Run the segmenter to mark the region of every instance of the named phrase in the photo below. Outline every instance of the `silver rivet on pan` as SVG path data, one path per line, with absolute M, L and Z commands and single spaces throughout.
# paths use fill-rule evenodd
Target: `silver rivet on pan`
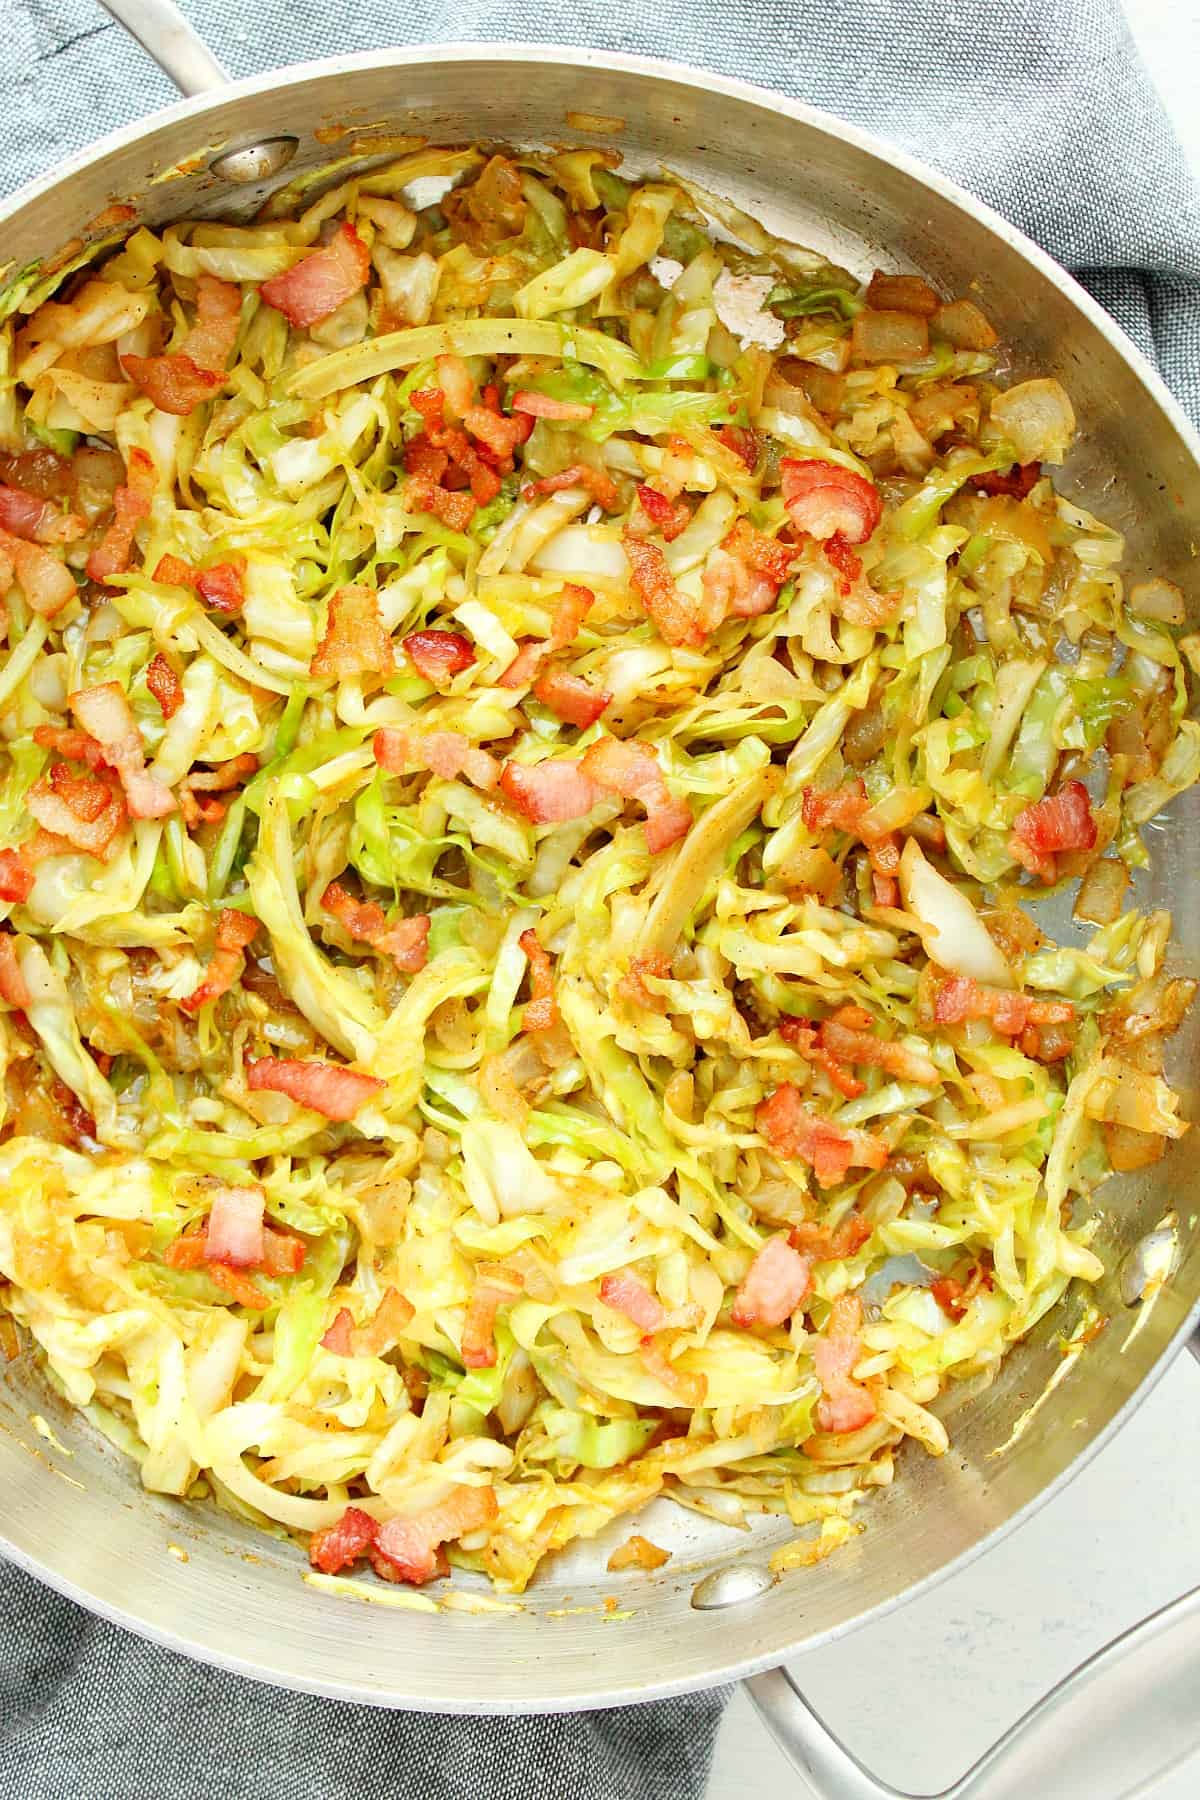
M 1123 1260 L 1120 1271 L 1120 1289 L 1123 1302 L 1131 1306 L 1162 1285 L 1174 1273 L 1178 1256 L 1178 1239 L 1173 1216 L 1169 1216 L 1134 1244 Z
M 298 139 L 291 136 L 280 136 L 218 156 L 210 165 L 210 172 L 220 178 L 239 185 L 263 180 L 277 173 L 290 162 L 298 147 Z
M 761 1596 L 775 1584 L 776 1577 L 766 1566 L 750 1563 L 735 1563 L 712 1572 L 698 1583 L 691 1596 L 691 1607 L 700 1610 L 716 1610 L 743 1603 Z

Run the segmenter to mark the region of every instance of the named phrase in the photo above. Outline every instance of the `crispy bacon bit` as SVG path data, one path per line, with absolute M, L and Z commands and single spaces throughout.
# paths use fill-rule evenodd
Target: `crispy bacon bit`
M 78 589 L 71 570 L 42 545 L 28 542 L 0 529 L 0 591 L 7 591 L 15 576 L 31 609 L 42 617 L 52 617 L 77 595 Z
M 671 978 L 672 969 L 671 958 L 667 952 L 651 952 L 645 955 L 635 955 L 631 960 L 629 970 L 618 985 L 618 991 L 623 998 L 644 1009 L 663 1014 L 668 1010 L 665 997 L 648 989 L 645 984 L 645 977 L 667 980 Z
M 476 659 L 474 651 L 468 640 L 459 633 L 436 630 L 426 630 L 410 634 L 402 639 L 402 648 L 417 672 L 434 686 L 441 687 L 455 676 L 473 665 Z
M 755 529 L 744 519 L 739 519 L 722 544 L 711 552 L 704 569 L 703 588 L 715 624 L 727 617 L 757 617 L 775 606 L 780 588 L 788 578 L 797 550 Z
M 192 993 L 180 1002 L 181 1009 L 190 1016 L 195 1016 L 204 1005 L 214 1001 L 230 990 L 239 979 L 244 967 L 244 950 L 259 930 L 259 920 L 236 909 L 224 908 L 219 914 L 215 938 L 214 954 L 208 965 L 204 980 Z
M 560 823 L 583 817 L 602 799 L 602 792 L 578 762 L 553 759 L 531 766 L 506 762 L 499 777 L 499 786 L 515 807 L 534 823 Z
M 206 1271 L 210 1279 L 227 1293 L 236 1303 L 256 1311 L 264 1311 L 271 1305 L 268 1297 L 241 1272 L 228 1264 L 217 1261 L 208 1265 Z
M 871 1015 L 862 1008 L 846 1004 L 814 1029 L 810 1021 L 788 1020 L 780 1024 L 781 1035 L 796 1046 L 807 1059 L 823 1066 L 846 1097 L 852 1098 L 863 1091 L 863 1084 L 846 1075 L 846 1065 L 879 1066 L 899 1079 L 929 1086 L 939 1085 L 941 1078 L 935 1066 L 928 1058 L 901 1045 L 875 1036 L 871 1030 Z
M 465 1368 L 493 1367 L 498 1359 L 494 1335 L 495 1319 L 500 1306 L 508 1303 L 520 1293 L 523 1284 L 521 1277 L 500 1265 L 479 1264 L 478 1277 L 466 1312 L 461 1343 L 462 1358 Z
M 800 1091 L 792 1084 L 784 1083 L 759 1105 L 756 1112 L 756 1127 L 776 1154 L 788 1160 L 801 1160 L 812 1167 L 821 1186 L 830 1186 L 845 1179 L 850 1166 L 883 1169 L 888 1161 L 887 1147 L 879 1140 L 857 1129 L 841 1127 L 807 1109 Z
M 86 520 L 76 514 L 62 512 L 53 502 L 23 488 L 0 484 L 0 528 L 18 538 L 43 544 L 76 542 L 87 530 Z
M 561 720 L 581 729 L 587 729 L 600 717 L 612 699 L 611 693 L 594 688 L 588 681 L 565 670 L 551 667 L 536 680 L 533 687 L 534 696 Z
M 805 825 L 815 834 L 830 829 L 854 834 L 870 806 L 864 784 L 859 780 L 825 791 L 805 787 L 802 798 L 802 814 Z
M 327 318 L 367 284 L 370 272 L 370 253 L 352 225 L 344 221 L 324 247 L 304 258 L 289 269 L 268 279 L 260 287 L 260 296 L 265 303 L 282 312 L 292 326 L 305 329 Z
M 474 745 L 461 733 L 450 731 L 421 732 L 382 728 L 373 737 L 373 752 L 377 762 L 387 773 L 402 774 L 415 769 L 426 769 L 444 779 L 451 780 L 462 774 L 483 791 L 490 791 L 500 780 L 500 766 L 490 753 Z
M 485 1529 L 495 1523 L 499 1509 L 494 1491 L 489 1487 L 455 1486 L 443 1502 L 411 1517 L 390 1519 L 379 1528 L 375 1545 L 377 1556 L 388 1564 L 393 1578 L 420 1586 L 439 1573 L 439 1562 L 435 1553 L 442 1544 Z
M 165 720 L 171 719 L 183 703 L 183 689 L 181 679 L 163 654 L 157 653 L 146 669 L 146 684 L 149 691 L 157 701 Z
M 178 416 L 186 416 L 215 393 L 224 383 L 224 374 L 220 371 L 203 369 L 188 353 L 181 352 L 145 357 L 127 353 L 120 359 L 122 369 L 132 382 L 147 395 L 159 411 Z
M 513 411 L 531 416 L 558 422 L 581 422 L 592 418 L 595 409 L 592 404 L 564 401 L 542 393 L 525 390 L 519 390 L 512 395 L 511 406 Z
M 569 647 L 574 641 L 595 599 L 594 592 L 580 585 L 567 583 L 564 587 L 555 608 L 550 637 L 544 641 L 528 640 L 522 645 L 517 656 L 499 679 L 499 685 L 509 689 L 528 686 L 533 682 L 542 664 L 547 657 Z
M 327 1574 L 335 1575 L 352 1566 L 368 1553 L 375 1543 L 379 1529 L 376 1520 L 357 1507 L 348 1506 L 335 1524 L 313 1532 L 310 1539 L 309 1558 L 313 1567 Z
M 964 1291 L 962 1284 L 957 1280 L 948 1276 L 936 1278 L 930 1285 L 930 1291 L 935 1301 L 951 1320 L 957 1322 L 965 1315 L 966 1308 L 962 1302 Z
M 528 439 L 533 428 L 533 418 L 526 412 L 511 416 L 484 406 L 470 406 L 463 415 L 463 423 L 469 433 L 481 442 L 497 460 L 498 466 L 506 471 L 511 468 L 513 451 Z
M 692 520 L 692 511 L 683 499 L 672 501 L 649 484 L 640 484 L 637 489 L 637 501 L 652 530 L 658 531 L 666 542 L 671 542 L 685 530 Z
M 756 433 L 751 429 L 735 425 L 727 424 L 717 429 L 715 435 L 724 446 L 745 465 L 750 472 L 754 472 L 758 461 L 759 445 Z
M 146 772 L 142 740 L 124 692 L 116 681 L 79 690 L 68 696 L 68 703 L 82 728 L 95 738 L 121 781 L 130 815 L 134 818 L 160 818 L 176 810 L 177 803 L 170 789 Z
M 201 822 L 215 823 L 223 817 L 226 809 L 224 804 L 215 800 L 197 801 L 195 797 L 198 793 L 210 794 L 224 792 L 238 786 L 258 770 L 258 758 L 253 753 L 243 752 L 215 769 L 193 772 L 186 777 L 179 790 L 180 808 L 186 826 L 189 831 Z
M 405 508 L 411 512 L 426 512 L 435 517 L 451 531 L 464 532 L 475 513 L 477 502 L 473 494 L 465 492 L 453 492 L 427 478 L 415 477 L 409 481 L 405 494 Z
M 297 1103 L 336 1121 L 349 1121 L 387 1085 L 384 1081 L 330 1062 L 296 1060 L 269 1057 L 246 1062 L 247 1085 L 250 1091 L 269 1090 L 285 1094 Z
M 789 1235 L 790 1241 L 796 1249 L 816 1262 L 845 1259 L 854 1256 L 871 1235 L 873 1228 L 870 1221 L 857 1212 L 851 1212 L 835 1228 L 806 1221 L 793 1227 Z
M 605 1275 L 599 1283 L 599 1298 L 606 1305 L 621 1313 L 646 1333 L 652 1333 L 661 1329 L 669 1316 L 657 1298 L 642 1281 L 628 1269 L 618 1273 Z
M 44 830 L 74 849 L 103 859 L 126 820 L 126 810 L 119 792 L 103 783 L 105 798 L 102 808 L 89 819 L 83 816 L 58 792 L 51 779 L 43 778 L 33 784 L 26 795 L 26 809 Z
M 114 517 L 97 547 L 90 553 L 85 570 L 91 579 L 103 583 L 113 574 L 125 572 L 129 567 L 136 527 L 149 514 L 157 479 L 154 464 L 145 451 L 134 447 L 128 457 L 125 483 L 116 489 L 113 496 Z
M 532 929 L 521 932 L 518 942 L 528 959 L 530 976 L 531 997 L 525 1007 L 522 1020 L 522 1029 L 527 1032 L 549 1031 L 557 1024 L 559 1015 L 554 993 L 553 974 L 551 960 Z
M 20 966 L 14 937 L 7 931 L 0 934 L 0 996 L 9 1006 L 23 1010 L 31 1004 L 31 996 Z
M 5 849 L 0 852 L 0 900 L 12 903 L 23 903 L 28 897 L 33 888 L 35 876 L 20 852 L 12 849 Z
M 265 1192 L 259 1185 L 249 1186 L 222 1186 L 215 1192 L 207 1222 L 204 1254 L 206 1260 L 222 1262 L 234 1267 L 249 1268 L 261 1263 L 264 1252 L 264 1228 Z
M 196 319 L 182 347 L 198 366 L 207 370 L 224 370 L 238 334 L 242 303 L 241 288 L 235 283 L 226 282 L 207 273 L 201 273 L 196 279 Z
M 310 675 L 333 678 L 367 672 L 386 676 L 392 673 L 394 664 L 391 640 L 383 624 L 376 590 L 354 583 L 339 589 L 330 597 L 325 633 L 310 663 Z
M 862 561 L 854 552 L 846 539 L 838 532 L 825 540 L 823 547 L 826 559 L 840 576 L 839 591 L 843 597 L 847 596 L 862 574 Z
M 297 1273 L 303 1265 L 306 1257 L 306 1247 L 303 1240 L 289 1233 L 267 1228 L 264 1233 L 261 1269 L 269 1275 L 291 1274 Z
M 329 884 L 322 898 L 322 906 L 337 918 L 350 936 L 394 956 L 399 967 L 406 972 L 417 974 L 427 961 L 430 915 L 422 914 L 390 924 L 378 903 L 358 901 L 336 881 Z
M 237 612 L 244 604 L 243 563 L 231 561 L 222 562 L 199 570 L 171 553 L 159 558 L 152 577 L 157 581 L 193 589 L 209 607 L 226 614 Z
M 75 776 L 66 763 L 58 763 L 51 766 L 49 773 L 50 784 L 56 795 L 68 805 L 76 817 L 88 823 L 93 822 L 105 812 L 110 802 L 110 789 L 105 782 L 93 776 Z
M 691 810 L 686 802 L 671 795 L 652 746 L 638 741 L 602 738 L 588 749 L 580 765 L 583 773 L 600 787 L 623 797 L 639 801 L 646 809 L 645 832 L 647 847 L 655 855 L 686 835 L 692 824 Z
M 523 497 L 529 500 L 577 486 L 583 486 L 595 502 L 608 512 L 620 512 L 622 504 L 618 489 L 610 476 L 589 464 L 579 463 L 553 475 L 541 478 L 521 489 Z
M 44 724 L 35 727 L 33 734 L 34 741 L 40 746 L 72 761 L 84 763 L 95 772 L 109 766 L 102 747 L 90 734 L 70 728 L 61 728 Z
M 1032 999 L 1022 993 L 988 988 L 965 976 L 952 976 L 940 984 L 934 1002 L 934 1019 L 937 1024 L 959 1024 L 972 1019 L 988 1019 L 1000 1035 L 1019 1038 L 1031 1027 L 1066 1025 L 1074 1020 L 1074 1005 L 1068 1001 L 1045 1001 Z
M 990 471 L 974 475 L 969 478 L 969 485 L 990 496 L 1007 496 L 1019 499 L 1025 499 L 1041 477 L 1041 465 L 1038 461 L 1026 464 L 1014 465 L 1007 472 Z
M 640 603 L 666 643 L 674 647 L 700 647 L 709 633 L 705 623 L 698 618 L 693 606 L 678 590 L 661 547 L 639 538 L 626 527 L 621 536 L 631 571 L 631 583 Z
M 852 1372 L 862 1355 L 860 1336 L 862 1325 L 862 1304 L 856 1296 L 844 1294 L 834 1300 L 825 1334 L 815 1340 L 812 1347 L 816 1371 L 824 1392 L 817 1406 L 816 1421 L 821 1432 L 848 1433 L 862 1428 L 876 1416 L 877 1406 L 867 1389 L 852 1379 Z
M 335 1354 L 346 1356 L 379 1356 L 391 1347 L 411 1322 L 415 1314 L 411 1303 L 394 1288 L 389 1287 L 385 1292 L 371 1320 L 363 1327 L 355 1328 L 352 1313 L 346 1308 L 342 1307 L 321 1340 L 322 1346 Z
M 838 535 L 851 545 L 863 543 L 872 535 L 882 517 L 882 503 L 874 485 L 856 472 L 818 458 L 801 460 L 786 458 L 780 464 L 783 499 L 795 527 L 804 534 L 824 541 Z
M 785 1323 L 812 1289 L 811 1262 L 791 1246 L 786 1235 L 777 1235 L 768 1239 L 757 1252 L 736 1293 L 730 1316 L 733 1323 L 739 1327 L 764 1326 L 773 1328 Z
M 1050 884 L 1057 876 L 1056 854 L 1094 848 L 1097 838 L 1097 828 L 1087 790 L 1079 780 L 1070 780 L 1055 795 L 1046 797 L 1025 809 L 1017 816 L 1009 842 L 1009 851 L 1023 866 Z

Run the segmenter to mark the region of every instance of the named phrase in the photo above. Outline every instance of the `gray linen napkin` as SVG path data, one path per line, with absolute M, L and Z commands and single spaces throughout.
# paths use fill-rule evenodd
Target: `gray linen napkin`
M 837 112 L 925 157 L 1002 211 L 1087 282 L 1200 421 L 1200 199 L 1114 0 L 997 0 L 963 9 L 939 0 L 747 0 L 735 11 L 714 0 L 675 0 L 671 8 L 581 0 L 566 15 L 531 0 L 409 0 L 402 13 L 382 0 L 358 0 L 352 9 L 299 0 L 191 0 L 188 15 L 235 77 L 287 62 L 404 42 L 502 39 L 571 42 L 704 62 Z M 383 1713 L 275 1691 L 188 1662 L 96 1620 L 10 1566 L 0 1568 L 0 1794 L 24 1800 L 477 1800 L 694 1800 L 703 1790 L 724 1693 L 548 1719 L 463 1720 Z M 8 191 L 99 135 L 176 97 L 166 80 L 90 0 L 4 0 L 6 55 L 0 68 L 0 192 Z

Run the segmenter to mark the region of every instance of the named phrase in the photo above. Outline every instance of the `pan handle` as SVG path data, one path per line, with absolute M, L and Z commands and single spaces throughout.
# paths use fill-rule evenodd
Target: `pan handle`
M 100 0 L 106 11 L 138 41 L 185 97 L 193 96 L 225 86 L 231 78 L 172 0 Z
M 1138 1624 L 1077 1668 L 1040 1700 L 959 1779 L 932 1800 L 1018 1800 L 1046 1792 L 1047 1770 L 1069 1767 L 1071 1793 L 1120 1797 L 1144 1792 L 1153 1778 L 1166 1773 L 1196 1749 L 1200 1734 L 1195 1705 L 1196 1668 L 1200 1663 L 1200 1591 L 1198 1587 Z M 808 1704 L 785 1667 L 778 1667 L 751 1678 L 744 1684 L 763 1718 L 800 1773 L 804 1793 L 822 1800 L 914 1800 L 871 1774 L 835 1736 Z

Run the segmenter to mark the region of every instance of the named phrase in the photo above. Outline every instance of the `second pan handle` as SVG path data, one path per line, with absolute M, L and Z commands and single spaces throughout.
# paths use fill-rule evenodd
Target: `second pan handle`
M 134 37 L 187 98 L 225 86 L 231 78 L 172 0 L 100 0 L 106 11 Z

